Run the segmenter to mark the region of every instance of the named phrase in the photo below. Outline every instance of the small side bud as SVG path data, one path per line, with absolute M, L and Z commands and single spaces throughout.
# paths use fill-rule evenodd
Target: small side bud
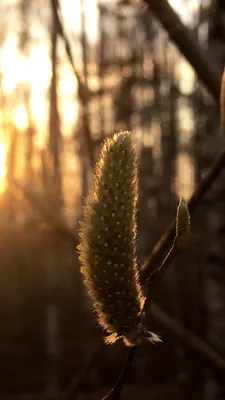
M 177 208 L 176 221 L 176 236 L 175 240 L 176 244 L 176 247 L 178 251 L 184 251 L 188 245 L 190 233 L 190 217 L 188 209 L 187 203 L 182 197 Z
M 220 112 L 221 126 L 221 130 L 225 137 L 225 68 L 222 77 L 221 84 L 220 101 Z

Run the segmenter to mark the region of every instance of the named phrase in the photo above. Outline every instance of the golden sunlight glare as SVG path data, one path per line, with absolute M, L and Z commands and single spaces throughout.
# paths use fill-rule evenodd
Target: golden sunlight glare
M 180 17 L 183 22 L 189 26 L 193 24 L 195 20 L 194 15 L 194 14 L 198 13 L 198 11 L 200 7 L 200 1 L 198 0 L 169 0 L 170 5 L 172 6 L 175 11 Z M 209 0 L 205 0 L 205 4 L 207 1 Z
M 0 192 L 1 194 L 4 190 L 5 184 L 5 179 L 7 171 L 6 162 L 7 156 L 6 151 L 6 147 L 4 143 L 2 142 L 0 142 Z
M 22 54 L 18 48 L 17 37 L 17 32 L 9 34 L 2 47 L 1 60 L 2 84 L 5 95 L 11 95 L 16 90 L 18 90 L 18 94 L 23 93 L 23 89 L 27 87 L 31 89 L 30 108 L 32 119 L 40 132 L 38 143 L 42 146 L 45 140 L 48 120 L 48 97 L 47 92 L 51 78 L 51 65 L 49 57 L 49 41 L 44 30 L 40 36 L 42 40 L 37 44 L 31 44 L 29 56 Z M 69 132 L 71 131 L 71 124 L 75 124 L 78 114 L 78 108 L 74 101 L 74 93 L 76 93 L 77 83 L 71 70 L 66 62 L 66 67 L 61 65 L 60 68 L 60 95 L 63 112 L 65 113 L 63 120 L 63 129 Z M 78 34 L 81 30 L 81 10 L 82 4 L 80 1 L 64 0 L 62 6 L 62 13 L 63 17 L 66 21 L 70 31 Z M 98 32 L 98 13 L 97 0 L 83 0 L 83 4 L 85 15 L 85 20 L 88 42 L 97 40 Z M 24 131 L 28 126 L 28 118 L 26 110 L 18 95 L 18 103 L 15 104 L 14 109 L 11 114 L 12 119 L 16 126 L 20 131 Z
M 28 127 L 28 119 L 26 110 L 24 106 L 22 105 L 16 108 L 14 115 L 14 122 L 19 130 L 23 131 L 24 130 Z

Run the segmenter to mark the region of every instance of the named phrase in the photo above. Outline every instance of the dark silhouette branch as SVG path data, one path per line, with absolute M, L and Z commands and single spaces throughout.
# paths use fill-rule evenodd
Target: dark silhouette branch
M 141 268 L 141 276 L 144 281 L 156 270 L 163 256 L 171 245 L 173 240 L 175 236 L 175 219 L 166 232 L 162 236 L 147 259 L 144 263 Z M 188 203 L 188 208 L 191 216 L 199 204 L 204 196 L 206 194 L 225 166 L 225 150 L 219 156 L 209 171 L 202 180 L 190 199 Z
M 161 265 L 155 273 L 150 277 L 149 276 L 148 282 L 147 293 L 145 301 L 144 308 L 146 315 L 150 312 L 152 301 L 152 295 L 155 288 L 159 280 L 166 271 L 168 267 L 174 258 L 176 253 L 176 249 L 175 245 L 173 245 Z M 127 356 L 117 381 L 115 385 L 112 389 L 102 400 L 115 400 L 120 398 L 120 395 L 124 385 L 125 384 L 130 371 L 133 365 L 135 356 L 137 350 L 137 346 L 135 346 L 129 349 L 128 348 Z
M 178 254 L 177 247 L 173 244 L 171 248 L 167 254 L 160 267 L 151 275 L 149 277 L 147 280 L 148 285 L 147 286 L 147 293 L 145 303 L 145 309 L 146 313 L 149 313 L 150 311 L 152 298 L 156 288 L 157 288 L 159 282 L 162 278 L 162 277 L 166 272 L 168 268 L 174 259 Z
M 51 0 L 52 10 L 54 14 L 58 32 L 64 41 L 65 45 L 66 52 L 72 68 L 75 77 L 76 77 L 78 85 L 78 94 L 83 108 L 83 112 L 82 116 L 84 133 L 89 157 L 92 168 L 94 167 L 95 162 L 93 141 L 91 136 L 91 132 L 88 119 L 87 111 L 87 107 L 89 100 L 89 93 L 82 78 L 79 73 L 75 66 L 71 46 L 67 36 L 64 29 L 60 13 L 60 8 L 58 0 Z
M 195 37 L 181 21 L 179 17 L 170 5 L 167 0 L 145 0 L 150 10 L 152 10 L 167 32 L 173 42 L 178 48 L 182 54 L 189 62 L 193 67 L 199 78 L 213 96 L 215 100 L 219 100 L 220 96 L 221 74 L 220 70 L 214 59 L 201 48 L 198 44 Z
M 51 40 L 51 72 L 52 72 L 50 88 L 49 115 L 49 138 L 48 138 L 50 154 L 51 154 L 53 162 L 53 179 L 57 192 L 57 199 L 58 205 L 62 204 L 61 181 L 61 168 L 60 153 L 61 141 L 62 137 L 60 123 L 60 116 L 58 104 L 58 63 L 57 59 L 58 39 L 59 35 L 58 34 L 57 25 L 55 17 L 53 10 L 52 11 L 52 17 Z
M 192 332 L 187 330 L 180 322 L 175 319 L 171 317 L 160 308 L 155 302 L 151 302 L 151 314 L 155 320 L 169 332 L 172 333 L 180 339 L 185 344 L 193 350 L 200 356 L 209 363 L 215 367 L 219 371 L 225 372 L 225 359 L 211 347 L 208 343 L 201 339 L 196 335 Z M 114 387 L 102 400 L 116 400 L 120 398 L 120 395 L 129 373 L 132 368 L 137 348 L 136 346 L 132 348 L 128 349 L 128 353 L 118 379 Z
M 224 373 L 225 371 L 225 359 L 218 353 L 206 342 L 201 339 L 190 331 L 184 328 L 180 322 L 166 314 L 159 306 L 152 302 L 152 307 L 151 312 L 155 320 L 161 325 L 180 339 L 181 338 L 184 343 L 195 351 L 202 357 L 212 365 Z
M 102 400 L 115 400 L 120 398 L 120 394 L 124 385 L 125 381 L 126 381 L 130 371 L 132 368 L 134 361 L 137 348 L 136 346 L 127 349 L 127 355 L 125 360 L 121 371 L 117 381 L 114 387 L 113 388 Z
M 52 10 L 54 14 L 58 32 L 59 34 L 62 38 L 65 44 L 65 46 L 66 52 L 72 68 L 74 74 L 76 78 L 78 83 L 79 93 L 81 96 L 82 103 L 86 103 L 88 100 L 89 96 L 86 90 L 86 88 L 82 78 L 79 73 L 75 66 L 75 64 L 73 58 L 72 50 L 70 44 L 70 43 L 64 29 L 61 18 L 60 12 L 60 8 L 58 0 L 51 0 Z
M 147 316 L 151 311 L 152 314 L 151 304 L 152 306 L 152 296 L 154 291 L 162 277 L 166 272 L 169 266 L 179 252 L 176 246 L 176 242 L 175 239 L 171 248 L 160 266 L 147 280 L 148 285 L 147 286 L 147 293 L 145 301 L 144 309 Z M 125 360 L 123 367 L 116 383 L 112 390 L 101 400 L 115 399 L 115 400 L 120 398 L 120 394 L 125 383 L 127 379 L 128 374 L 132 367 L 137 348 L 138 347 L 134 347 L 128 350 L 128 354 Z

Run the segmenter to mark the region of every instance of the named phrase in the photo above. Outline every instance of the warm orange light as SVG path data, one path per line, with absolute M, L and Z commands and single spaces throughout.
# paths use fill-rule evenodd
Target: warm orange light
M 169 2 L 176 11 L 182 14 L 183 13 L 188 10 L 189 11 L 194 12 L 198 10 L 200 5 L 200 4 L 199 0 L 169 0 Z
M 0 193 L 2 193 L 4 191 L 5 187 L 5 179 L 7 171 L 6 161 L 7 157 L 6 147 L 4 143 L 2 142 L 0 142 Z
M 175 187 L 175 191 L 178 197 L 180 198 L 182 197 L 188 200 L 191 196 L 194 190 L 194 186 L 195 180 L 194 174 L 193 161 L 189 155 L 190 154 L 188 154 L 184 152 L 180 152 L 177 157 L 176 160 L 176 168 Z
M 28 126 L 28 120 L 27 113 L 25 107 L 21 105 L 22 106 L 17 107 L 14 116 L 14 123 L 16 124 L 17 128 L 21 130 L 21 131 L 25 130 Z

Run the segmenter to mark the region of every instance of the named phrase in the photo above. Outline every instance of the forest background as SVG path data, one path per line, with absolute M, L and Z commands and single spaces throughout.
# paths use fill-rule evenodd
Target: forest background
M 0 0 L 0 280 L 0 396 L 4 399 L 59 399 L 63 392 L 66 398 L 101 398 L 114 384 L 123 363 L 125 350 L 121 343 L 111 346 L 103 345 L 80 275 L 76 246 L 79 241 L 77 233 L 83 203 L 93 178 L 93 170 L 103 139 L 122 129 L 133 131 L 140 157 L 139 178 L 140 183 L 138 261 L 142 264 L 173 218 L 180 196 L 188 200 L 225 145 L 220 130 L 218 91 L 225 60 L 225 4 L 223 0 L 171 0 L 167 3 L 191 35 L 192 46 L 200 46 L 199 58 L 188 60 L 190 52 L 185 41 L 179 45 L 180 24 L 167 31 L 165 21 L 169 16 L 156 8 L 155 1 L 66 0 L 58 1 Z M 186 253 L 174 260 L 154 295 L 155 309 L 151 322 L 154 328 L 163 338 L 163 343 L 155 346 L 147 343 L 141 347 L 121 398 L 184 399 L 225 399 L 225 341 L 225 271 L 224 234 L 225 230 L 224 173 L 221 174 L 200 204 L 192 219 L 191 241 Z M 193 346 L 190 333 L 202 340 Z M 207 69 L 213 73 L 207 77 Z

